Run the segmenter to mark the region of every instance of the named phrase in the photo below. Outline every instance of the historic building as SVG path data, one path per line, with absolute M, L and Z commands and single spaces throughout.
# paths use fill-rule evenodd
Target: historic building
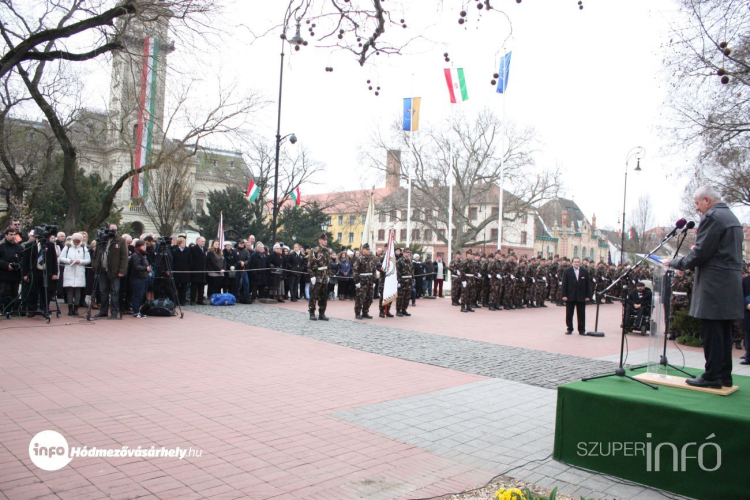
M 596 227 L 596 215 L 592 216 L 590 223 L 578 206 L 573 200 L 562 198 L 556 198 L 547 202 L 538 208 L 535 224 L 535 253 L 546 258 L 556 256 L 572 258 L 576 257 L 589 259 L 598 262 L 608 262 L 609 254 L 609 245 L 606 238 Z

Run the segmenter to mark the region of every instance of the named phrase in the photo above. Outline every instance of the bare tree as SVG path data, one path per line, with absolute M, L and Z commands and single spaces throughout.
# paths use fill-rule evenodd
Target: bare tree
M 685 173 L 689 175 L 710 178 L 729 203 L 750 205 L 750 165 L 747 154 L 750 143 L 750 39 L 748 35 L 750 16 L 746 0 L 679 0 L 682 15 L 673 29 L 665 64 L 673 82 L 669 101 L 676 118 L 673 130 L 681 149 L 689 148 L 697 151 L 697 165 Z
M 630 221 L 629 226 L 633 233 L 632 237 L 626 241 L 626 249 L 631 252 L 642 253 L 646 252 L 652 247 L 655 240 L 649 231 L 655 227 L 655 215 L 652 201 L 649 195 L 641 195 L 636 205 L 632 210 L 628 220 Z
M 190 161 L 192 154 L 184 150 L 169 156 L 169 159 L 165 160 L 159 170 L 159 175 L 153 177 L 149 187 L 148 197 L 143 206 L 145 212 L 160 234 L 171 235 L 177 230 L 181 230 L 191 217 L 190 211 L 194 184 L 194 168 Z
M 402 149 L 407 153 L 402 156 L 401 178 L 408 180 L 411 171 L 412 193 L 412 206 L 416 208 L 416 218 L 424 227 L 433 231 L 446 244 L 451 232 L 447 230 L 449 209 L 453 211 L 453 226 L 456 232 L 453 243 L 454 249 L 487 242 L 479 239 L 487 226 L 497 220 L 498 215 L 489 210 L 480 213 L 471 206 L 498 204 L 501 176 L 506 194 L 503 200 L 503 220 L 512 222 L 532 213 L 536 205 L 557 195 L 560 184 L 558 169 L 540 169 L 534 165 L 533 155 L 537 147 L 536 134 L 532 128 L 520 128 L 510 123 L 505 131 L 506 141 L 502 140 L 503 130 L 502 122 L 493 114 L 486 110 L 473 119 L 458 118 L 446 129 L 425 130 L 417 138 L 399 130 L 391 141 L 376 137 L 373 152 L 367 154 L 366 159 L 374 168 L 387 173 L 387 166 L 382 157 L 383 150 Z M 406 193 L 398 191 L 380 203 L 379 210 L 388 212 L 406 207 Z M 448 207 L 448 181 L 453 183 L 453 205 Z

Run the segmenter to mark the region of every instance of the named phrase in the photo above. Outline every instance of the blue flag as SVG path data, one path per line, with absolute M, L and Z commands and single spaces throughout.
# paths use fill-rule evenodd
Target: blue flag
M 405 98 L 403 108 L 403 131 L 417 131 L 419 127 L 419 113 L 421 101 L 421 97 L 416 97 L 412 98 Z
M 501 58 L 499 72 L 499 77 L 497 87 L 497 93 L 504 93 L 507 89 L 509 73 L 509 67 L 510 65 L 512 52 L 509 52 Z

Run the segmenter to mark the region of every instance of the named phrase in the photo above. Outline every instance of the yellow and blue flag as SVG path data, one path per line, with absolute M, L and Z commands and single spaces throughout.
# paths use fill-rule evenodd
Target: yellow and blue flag
M 497 87 L 497 93 L 504 93 L 507 89 L 509 73 L 509 67 L 510 65 L 512 52 L 508 52 L 502 57 L 500 61 L 499 76 Z
M 419 127 L 419 115 L 421 99 L 420 97 L 416 97 L 412 98 L 404 98 L 403 131 L 417 131 Z

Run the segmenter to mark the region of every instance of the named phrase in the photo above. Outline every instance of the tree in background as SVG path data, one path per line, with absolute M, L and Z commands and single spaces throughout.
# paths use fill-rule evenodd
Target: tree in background
M 277 232 L 277 239 L 283 242 L 291 248 L 295 242 L 304 245 L 316 246 L 318 243 L 318 237 L 322 231 L 321 226 L 326 223 L 328 216 L 322 211 L 317 203 L 313 203 L 302 207 L 292 206 L 288 206 L 283 209 L 278 219 L 279 228 Z M 327 231 L 328 237 L 329 245 L 334 242 L 333 235 Z
M 192 213 L 191 208 L 194 180 L 193 168 L 189 162 L 189 158 L 186 154 L 183 158 L 177 157 L 165 163 L 159 170 L 159 176 L 151 176 L 147 200 L 143 206 L 145 212 L 151 221 L 157 228 L 157 232 L 163 235 L 172 235 L 178 230 L 182 230 L 186 223 L 190 221 Z
M 201 235 L 210 241 L 216 238 L 221 213 L 223 213 L 223 223 L 225 231 L 232 230 L 237 231 L 244 238 L 251 234 L 256 235 L 256 241 L 266 241 L 270 231 L 261 220 L 256 222 L 252 205 L 246 198 L 244 192 L 234 186 L 218 191 L 214 190 L 208 193 L 207 207 L 210 213 L 202 212 L 196 219 Z M 236 239 L 226 236 L 227 241 Z
M 62 175 L 62 169 L 58 168 L 44 188 L 35 194 L 33 204 L 30 208 L 34 225 L 59 223 L 68 211 L 68 200 L 58 178 Z M 98 174 L 94 173 L 87 174 L 79 169 L 76 178 L 76 186 L 80 196 L 80 213 L 85 217 L 91 218 L 100 211 L 104 197 L 111 186 L 101 180 Z M 112 209 L 106 217 L 106 221 L 117 224 L 121 218 L 120 210 Z M 65 231 L 70 232 L 82 229 L 78 227 Z M 59 155 L 57 161 L 61 162 Z
M 671 76 L 672 86 L 669 103 L 676 117 L 673 128 L 679 148 L 696 152 L 696 163 L 684 172 L 698 184 L 711 184 L 718 188 L 728 203 L 750 206 L 750 88 L 750 38 L 748 32 L 750 13 L 746 0 L 679 0 L 681 16 L 673 28 L 665 65 Z

